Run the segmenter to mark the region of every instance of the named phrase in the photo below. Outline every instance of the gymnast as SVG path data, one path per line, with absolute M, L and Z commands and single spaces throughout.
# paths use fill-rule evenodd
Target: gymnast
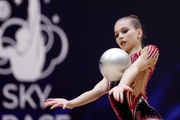
M 50 98 L 45 101 L 44 106 L 45 108 L 49 106 L 51 110 L 60 107 L 64 108 L 72 109 L 76 107 L 84 105 L 96 100 L 106 93 L 109 94 L 109 99 L 112 107 L 117 116 L 118 120 L 162 120 L 162 118 L 158 112 L 151 106 L 149 104 L 147 98 L 146 90 L 147 84 L 151 77 L 155 68 L 158 58 L 159 54 L 159 50 L 156 45 L 152 45 L 142 46 L 142 40 L 144 36 L 141 24 L 139 18 L 135 15 L 131 15 L 127 16 L 121 18 L 117 20 L 114 27 L 114 31 L 116 42 L 122 50 L 126 51 L 129 56 L 130 56 L 131 64 L 128 68 L 123 71 L 119 71 L 119 74 L 123 74 L 122 75 L 121 79 L 117 81 L 111 81 L 105 77 L 90 90 L 71 100 L 69 100 L 62 98 Z

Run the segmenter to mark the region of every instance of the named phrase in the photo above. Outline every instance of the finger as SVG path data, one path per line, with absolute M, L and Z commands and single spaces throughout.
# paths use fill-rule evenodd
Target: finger
M 123 96 L 124 98 L 123 92 L 120 92 L 120 102 L 123 103 Z
M 120 101 L 119 96 L 120 98 L 119 92 L 115 91 L 117 92 L 113 92 L 113 96 L 115 100 L 119 102 Z
M 120 100 L 120 96 L 119 92 L 116 92 L 116 99 L 119 103 Z
M 65 109 L 67 105 L 68 104 L 64 104 L 63 107 L 63 109 Z
M 54 98 L 50 98 L 46 99 L 46 101 L 51 101 L 56 99 Z
M 47 107 L 47 103 L 45 103 L 43 105 L 45 109 Z
M 62 104 L 54 104 L 50 109 L 52 110 L 58 107 L 62 107 Z
M 46 107 L 51 106 L 57 103 L 54 101 L 50 101 L 52 102 L 47 102 L 43 105 Z
M 114 91 L 113 94 L 113 98 L 117 101 L 118 101 L 117 96 L 117 92 Z
M 109 92 L 109 94 L 110 96 L 113 92 L 112 88 Z
M 48 103 L 44 103 L 43 105 L 45 109 L 46 108 L 46 104 Z
M 124 89 L 127 91 L 132 92 L 134 90 L 132 88 L 128 86 L 124 86 Z

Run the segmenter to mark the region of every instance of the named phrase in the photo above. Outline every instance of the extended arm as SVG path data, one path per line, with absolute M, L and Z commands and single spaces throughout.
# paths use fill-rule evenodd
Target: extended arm
M 96 100 L 97 99 L 101 97 L 103 95 L 108 92 L 108 80 L 105 78 L 103 78 L 92 90 L 85 92 L 76 98 L 68 101 L 68 100 L 60 98 L 56 98 L 46 99 L 48 100 L 44 103 L 44 107 L 51 106 L 52 106 L 51 109 L 53 109 L 57 107 L 63 107 L 64 110 L 64 108 L 68 108 L 72 109 L 72 108 L 84 105 Z

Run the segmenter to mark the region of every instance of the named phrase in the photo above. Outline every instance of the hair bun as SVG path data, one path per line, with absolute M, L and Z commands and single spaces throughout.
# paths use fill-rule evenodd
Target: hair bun
M 138 20 L 139 21 L 141 20 L 135 15 L 129 15 L 129 18 L 133 18 Z

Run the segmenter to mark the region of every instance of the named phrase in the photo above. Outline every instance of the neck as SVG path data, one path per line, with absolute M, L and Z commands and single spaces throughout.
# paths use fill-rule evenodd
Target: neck
M 130 50 L 126 52 L 130 55 L 131 55 L 137 52 L 142 49 L 142 45 L 141 44 L 139 44 L 135 46 Z

